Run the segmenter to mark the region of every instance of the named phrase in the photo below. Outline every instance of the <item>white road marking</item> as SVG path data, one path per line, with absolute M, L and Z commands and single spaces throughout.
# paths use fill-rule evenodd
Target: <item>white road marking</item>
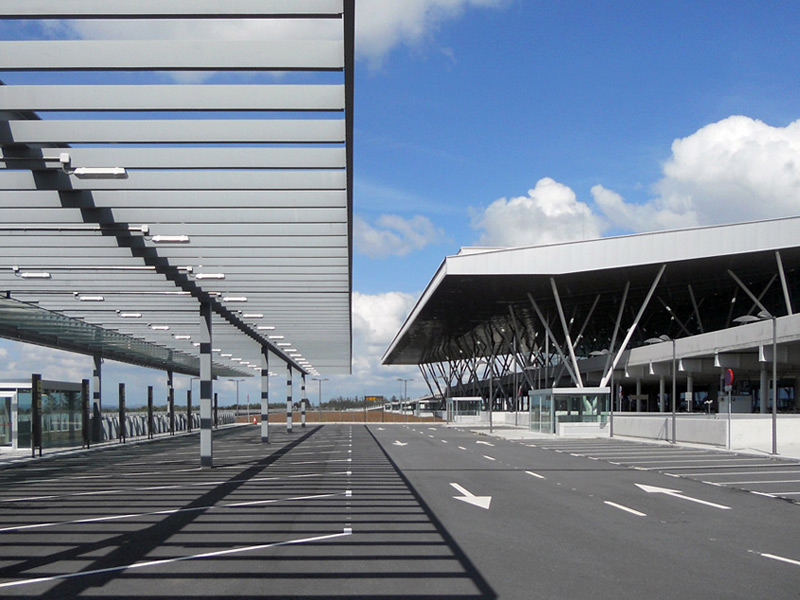
M 494 443 L 493 445 L 492 443 L 480 440 L 478 440 L 477 439 L 476 444 L 486 445 L 492 447 L 494 447 Z
M 674 490 L 660 487 L 641 484 L 634 484 L 647 493 L 658 493 L 689 501 L 708 506 L 724 510 L 730 510 L 731 507 L 687 496 L 678 490 Z
M 526 474 L 530 475 L 536 478 L 542 479 L 546 479 L 545 477 L 537 473 L 530 471 L 526 471 Z
M 496 459 L 492 457 L 487 455 L 483 455 L 483 457 L 491 461 L 495 461 Z
M 317 542 L 352 535 L 352 528 L 345 528 L 342 533 L 319 536 L 252 546 L 234 548 L 225 550 L 151 561 L 102 569 L 15 581 L 0 583 L 0 588 L 6 588 L 96 575 L 100 574 L 167 565 L 192 560 L 206 559 L 285 546 Z
M 609 501 L 604 501 L 605 504 L 637 516 L 643 517 L 647 516 L 646 514 L 626 506 L 622 505 Z
M 800 566 L 800 561 L 780 556 L 766 553 L 758 553 L 763 557 L 783 562 L 797 566 Z
M 463 495 L 461 496 L 454 496 L 453 498 L 475 506 L 477 506 L 488 510 L 490 506 L 492 498 L 491 496 L 476 496 L 457 483 L 451 483 L 449 484 Z
M 65 525 L 88 524 L 152 516 L 159 516 L 191 512 L 232 508 L 239 508 L 249 506 L 275 504 L 283 502 L 323 499 L 343 495 L 350 497 L 353 493 L 348 489 L 345 493 L 340 492 L 325 494 L 243 502 L 218 505 L 209 505 L 197 507 L 177 509 L 170 509 L 148 512 L 85 518 L 76 520 L 39 523 L 0 528 L 0 533 L 6 532 L 53 527 Z

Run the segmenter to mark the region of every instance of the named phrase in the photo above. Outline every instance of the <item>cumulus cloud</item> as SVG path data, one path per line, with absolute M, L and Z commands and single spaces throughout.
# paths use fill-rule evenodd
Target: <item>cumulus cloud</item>
M 444 235 L 442 230 L 435 227 L 431 221 L 426 217 L 418 215 L 408 219 L 395 215 L 382 215 L 373 226 L 363 219 L 356 217 L 354 221 L 354 242 L 357 251 L 372 258 L 379 258 L 389 256 L 405 256 L 413 251 L 421 249 L 442 239 Z
M 479 241 L 479 245 L 492 246 L 512 246 L 539 245 L 599 237 L 603 229 L 603 223 L 587 204 L 580 202 L 571 188 L 550 178 L 543 178 L 524 196 L 509 199 L 503 198 L 494 201 L 482 213 L 473 215 L 472 224 L 474 228 L 483 230 Z
M 133 21 L 96 20 L 49 22 L 45 25 L 45 34 L 51 37 L 71 36 L 86 39 L 177 39 L 186 40 L 214 38 L 232 40 L 297 39 L 341 39 L 341 22 L 325 19 L 315 20 L 255 19 L 235 20 L 215 19 L 211 20 L 169 20 Z M 430 41 L 444 22 L 458 17 L 471 8 L 493 8 L 507 4 L 509 0 L 357 0 L 356 5 L 356 56 L 374 66 L 380 65 L 387 54 L 397 46 L 416 47 Z
M 400 2 L 392 0 L 359 0 L 356 4 L 356 13 L 357 53 L 359 57 L 367 60 L 374 65 L 378 65 L 392 48 L 402 44 L 411 48 L 429 40 L 444 21 L 458 17 L 468 9 L 476 7 L 498 7 L 506 4 L 508 0 L 404 0 Z
M 390 292 L 372 295 L 353 292 L 352 304 L 354 357 L 353 362 L 353 375 L 349 377 L 336 377 L 331 379 L 345 383 L 351 388 L 355 387 L 366 391 L 359 393 L 374 393 L 373 390 L 400 389 L 393 381 L 398 377 L 412 377 L 418 371 L 413 367 L 381 367 L 381 358 L 416 302 L 416 295 L 399 292 Z
M 591 189 L 595 203 L 609 221 L 628 230 L 639 231 L 765 219 L 800 214 L 800 120 L 785 127 L 775 127 L 758 120 L 743 116 L 732 116 L 708 125 L 688 136 L 674 140 L 670 157 L 664 164 L 661 178 L 654 186 L 655 196 L 649 203 L 638 205 L 626 203 L 620 195 L 599 185 Z

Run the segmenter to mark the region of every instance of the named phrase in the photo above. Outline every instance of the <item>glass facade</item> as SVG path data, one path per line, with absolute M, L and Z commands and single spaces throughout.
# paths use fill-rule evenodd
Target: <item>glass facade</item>
M 559 423 L 605 423 L 608 418 L 610 395 L 610 388 L 553 388 L 555 389 L 537 390 L 530 392 L 530 426 L 532 431 L 552 434 L 557 432 Z
M 82 445 L 82 420 L 80 384 L 56 382 L 43 382 L 42 409 L 42 448 L 74 447 Z M 32 441 L 32 395 L 29 383 L 27 387 L 3 385 L 2 389 L 9 397 L 0 397 L 0 445 L 12 445 L 13 430 L 16 425 L 17 448 L 30 448 Z M 14 413 L 12 409 L 14 393 L 17 399 L 16 422 L 14 424 Z

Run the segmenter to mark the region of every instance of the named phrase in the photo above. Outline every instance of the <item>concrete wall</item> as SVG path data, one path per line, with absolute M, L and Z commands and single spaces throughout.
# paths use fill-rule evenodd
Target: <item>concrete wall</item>
M 728 421 L 727 414 L 707 414 L 689 415 L 683 414 L 676 417 L 676 438 L 678 442 L 703 444 L 721 447 L 728 447 Z M 672 417 L 671 413 L 661 414 L 650 413 L 635 415 L 614 415 L 614 435 L 638 438 L 660 440 L 672 440 Z M 731 448 L 736 449 L 754 448 L 766 450 L 771 445 L 772 425 L 771 415 L 749 415 L 733 414 L 730 421 Z M 800 415 L 779 415 L 777 422 L 777 437 L 779 444 L 800 444 Z

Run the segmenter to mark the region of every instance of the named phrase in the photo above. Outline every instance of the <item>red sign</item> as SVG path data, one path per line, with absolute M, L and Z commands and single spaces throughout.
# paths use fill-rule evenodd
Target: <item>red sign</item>
M 732 369 L 727 369 L 726 368 L 724 377 L 725 385 L 727 386 L 731 386 L 734 380 L 734 374 Z

